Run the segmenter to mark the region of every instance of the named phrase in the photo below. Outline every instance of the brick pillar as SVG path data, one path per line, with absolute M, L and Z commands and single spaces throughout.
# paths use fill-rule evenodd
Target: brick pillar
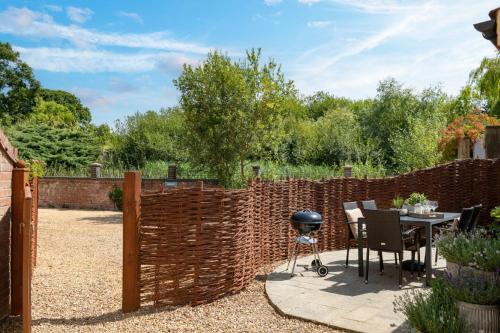
M 167 179 L 177 179 L 177 166 L 175 165 L 168 165 L 168 170 Z
M 352 166 L 350 165 L 345 165 L 344 168 L 344 177 L 348 178 L 352 177 Z
M 98 163 L 93 163 L 91 164 L 90 165 L 90 178 L 91 178 L 95 179 L 100 177 L 100 170 L 102 165 Z
M 253 175 L 255 178 L 260 177 L 261 173 L 261 170 L 259 165 L 254 165 L 256 166 L 252 166 Z

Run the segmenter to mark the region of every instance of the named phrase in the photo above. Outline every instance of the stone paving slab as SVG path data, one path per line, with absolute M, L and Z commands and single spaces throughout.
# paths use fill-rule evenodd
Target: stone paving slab
M 344 268 L 346 250 L 321 253 L 322 262 L 329 268 L 329 274 L 325 277 L 319 277 L 315 272 L 307 271 L 302 267 L 297 267 L 295 271 L 296 276 L 290 277 L 291 268 L 286 272 L 287 263 L 278 267 L 268 277 L 266 283 L 266 293 L 270 301 L 277 310 L 285 315 L 321 323 L 334 327 L 352 331 L 376 333 L 397 332 L 410 332 L 409 328 L 402 315 L 393 312 L 393 302 L 396 295 L 400 295 L 413 288 L 424 288 L 425 277 L 418 278 L 416 272 L 412 278 L 410 272 L 403 271 L 403 289 L 398 288 L 398 270 L 392 254 L 384 253 L 384 274 L 379 273 L 378 257 L 376 252 L 370 253 L 370 267 L 368 284 L 364 284 L 364 278 L 358 276 L 357 257 L 357 251 L 351 251 L 349 268 Z M 303 265 L 311 263 L 313 256 L 298 258 L 297 264 Z M 434 269 L 443 270 L 446 262 L 440 259 Z M 410 258 L 409 253 L 405 253 L 405 258 Z

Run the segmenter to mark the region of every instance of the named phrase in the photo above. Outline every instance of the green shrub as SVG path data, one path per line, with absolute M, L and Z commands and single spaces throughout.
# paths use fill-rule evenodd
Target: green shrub
M 459 333 L 468 332 L 464 318 L 460 315 L 454 300 L 450 297 L 448 288 L 442 280 L 434 280 L 430 291 L 427 290 L 413 289 L 397 297 L 394 302 L 394 311 L 402 313 L 407 319 L 410 325 L 414 328 L 425 333 Z
M 436 240 L 436 245 L 440 254 L 448 261 L 464 266 L 468 266 L 487 271 L 495 271 L 500 269 L 500 239 L 490 236 L 483 230 L 480 229 L 472 233 L 464 233 L 456 234 L 450 233 L 439 236 Z
M 109 199 L 113 202 L 116 208 L 117 209 L 121 211 L 123 210 L 123 192 L 121 188 L 119 186 L 115 185 L 112 191 L 108 194 Z

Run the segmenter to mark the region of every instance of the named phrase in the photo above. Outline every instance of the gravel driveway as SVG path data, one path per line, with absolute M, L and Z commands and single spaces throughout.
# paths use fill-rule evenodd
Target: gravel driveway
M 34 272 L 32 301 L 33 307 L 33 332 L 40 332 L 340 332 L 327 327 L 279 316 L 269 304 L 264 293 L 264 275 L 260 276 L 242 293 L 221 299 L 210 304 L 194 307 L 187 306 L 155 308 L 148 306 L 132 314 L 122 314 L 121 309 L 121 265 L 122 237 L 121 214 L 116 212 L 51 209 L 40 209 L 38 263 Z M 19 320 L 10 319 L 0 324 L 0 332 L 19 332 Z

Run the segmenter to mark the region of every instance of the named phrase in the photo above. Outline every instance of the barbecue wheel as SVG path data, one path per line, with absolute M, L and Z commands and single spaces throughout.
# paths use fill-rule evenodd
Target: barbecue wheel
M 328 273 L 328 268 L 325 266 L 322 265 L 317 268 L 317 274 L 321 277 L 325 277 Z
M 311 263 L 311 265 L 313 268 L 316 267 L 321 266 L 321 262 L 317 259 L 314 259 Z

